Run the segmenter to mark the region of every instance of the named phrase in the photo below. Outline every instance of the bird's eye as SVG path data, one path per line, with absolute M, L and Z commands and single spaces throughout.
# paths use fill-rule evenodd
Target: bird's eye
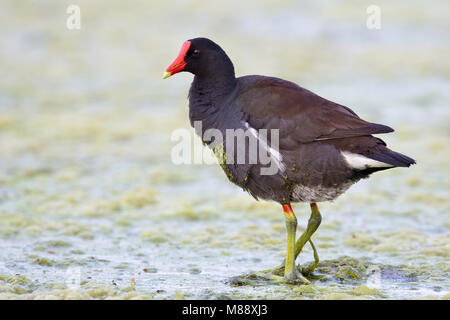
M 200 52 L 200 50 L 196 49 L 193 51 L 193 56 L 199 56 Z

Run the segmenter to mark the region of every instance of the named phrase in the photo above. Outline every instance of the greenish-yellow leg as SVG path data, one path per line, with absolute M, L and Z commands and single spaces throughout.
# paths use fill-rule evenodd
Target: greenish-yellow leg
M 316 203 L 311 203 L 311 215 L 309 219 L 308 224 L 306 229 L 295 244 L 295 250 L 294 261 L 298 256 L 301 252 L 306 242 L 309 242 L 313 250 L 314 254 L 314 262 L 308 269 L 302 272 L 307 274 L 312 272 L 315 268 L 319 262 L 319 258 L 315 247 L 310 239 L 319 226 L 321 222 L 321 216 L 318 208 Z
M 289 282 L 293 282 L 307 284 L 311 282 L 303 276 L 297 269 L 295 262 L 296 258 L 300 253 L 305 243 L 309 241 L 314 251 L 314 256 L 315 262 L 307 270 L 301 271 L 306 274 L 312 272 L 317 265 L 319 260 L 316 249 L 311 240 L 310 239 L 311 235 L 316 231 L 320 223 L 321 218 L 316 205 L 311 203 L 311 208 L 314 208 L 314 214 L 312 214 L 309 220 L 307 229 L 296 243 L 295 240 L 296 236 L 297 220 L 290 204 L 282 204 L 283 210 L 284 210 L 287 234 L 287 248 L 286 257 L 281 266 L 256 273 L 267 277 L 278 282 L 283 278 Z
M 283 207 L 285 218 L 287 233 L 287 250 L 286 257 L 284 265 L 284 279 L 289 282 L 293 282 L 306 284 L 310 283 L 302 274 L 298 272 L 295 264 L 295 240 L 296 236 L 297 220 L 293 211 L 290 204 L 284 204 Z M 275 274 L 272 275 L 275 276 Z
M 296 235 L 297 221 L 296 217 L 291 208 L 290 205 L 283 205 L 284 210 L 286 227 L 287 233 L 287 250 L 285 264 L 285 270 L 284 275 L 285 279 L 291 281 L 296 278 L 295 257 L 295 241 Z

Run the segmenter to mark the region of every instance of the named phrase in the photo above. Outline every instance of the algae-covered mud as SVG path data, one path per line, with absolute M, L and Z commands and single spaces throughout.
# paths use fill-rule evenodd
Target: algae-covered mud
M 81 9 L 81 29 L 69 30 L 66 25 L 68 1 L 10 1 L 0 3 L 0 299 L 419 299 L 450 299 L 450 215 L 449 211 L 450 137 L 450 58 L 448 1 L 384 1 L 366 3 L 359 1 L 238 1 L 234 2 L 160 1 L 76 1 Z M 322 260 L 308 286 L 280 284 L 258 276 L 256 272 L 280 265 L 285 253 L 285 226 L 281 207 L 275 203 L 257 202 L 229 183 L 218 165 L 174 165 L 171 161 L 171 133 L 177 128 L 189 128 L 186 97 L 191 75 L 180 74 L 163 81 L 160 77 L 186 39 L 203 35 L 219 42 L 234 61 L 237 74 L 265 74 L 290 79 L 320 95 L 353 108 L 362 118 L 394 127 L 396 132 L 382 137 L 393 149 L 415 158 L 418 164 L 408 169 L 396 169 L 374 174 L 369 180 L 361 181 L 333 203 L 318 204 L 324 220 L 313 239 Z M 381 30 L 366 29 L 367 5 L 378 4 L 382 12 Z M 294 205 L 301 229 L 305 227 L 309 216 L 308 204 Z M 297 261 L 305 265 L 314 259 L 308 245 Z

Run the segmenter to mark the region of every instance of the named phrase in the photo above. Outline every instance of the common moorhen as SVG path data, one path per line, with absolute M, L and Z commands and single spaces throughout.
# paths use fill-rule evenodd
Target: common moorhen
M 254 75 L 236 77 L 233 64 L 222 48 L 208 38 L 196 38 L 184 42 L 177 58 L 167 69 L 164 78 L 185 70 L 195 75 L 189 91 L 189 114 L 192 127 L 197 122 L 201 123 L 201 130 L 196 130 L 203 142 L 215 151 L 229 180 L 249 193 L 256 199 L 260 198 L 275 201 L 281 204 L 284 210 L 287 232 L 287 252 L 284 265 L 277 270 L 289 281 L 309 282 L 303 275 L 312 272 L 319 262 L 317 252 L 310 238 L 321 223 L 321 216 L 317 206 L 317 202 L 334 200 L 356 182 L 375 172 L 396 167 L 408 167 L 416 162 L 412 159 L 389 149 L 382 140 L 371 135 L 393 132 L 392 127 L 364 121 L 349 108 L 325 99 L 291 82 L 273 77 Z M 238 162 L 235 155 L 229 160 L 228 152 L 237 139 L 218 142 L 205 137 L 205 132 L 209 129 L 217 130 L 225 136 L 230 129 L 244 131 L 247 138 L 254 137 L 260 142 L 259 149 L 265 149 L 271 161 L 269 165 L 257 157 L 255 162 L 249 161 L 250 146 L 244 145 L 244 161 Z M 306 230 L 296 243 L 295 239 L 297 220 L 291 207 L 292 202 L 310 202 L 311 214 Z M 295 261 L 307 241 L 314 251 L 315 262 L 306 270 L 300 268 L 301 274 L 295 266 Z M 276 170 L 264 174 L 263 169 L 271 168 L 274 163 Z

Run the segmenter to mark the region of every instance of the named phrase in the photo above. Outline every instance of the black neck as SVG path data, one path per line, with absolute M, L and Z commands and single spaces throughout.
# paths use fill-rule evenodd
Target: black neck
M 229 94 L 234 88 L 237 82 L 235 76 L 234 67 L 228 56 L 223 52 L 218 52 L 218 54 L 212 57 L 211 61 L 202 68 L 202 69 L 195 72 L 195 76 L 192 85 L 192 89 L 208 96 L 212 99 L 220 97 Z
M 192 126 L 194 121 L 202 121 L 204 130 L 215 126 L 214 115 L 226 104 L 224 103 L 232 91 L 236 88 L 237 80 L 234 76 L 234 70 L 233 73 L 226 76 L 222 73 L 215 76 L 196 75 L 191 85 L 189 93 L 189 113 Z
M 192 85 L 192 89 L 196 91 L 200 95 L 205 95 L 210 98 L 213 99 L 225 96 L 231 92 L 235 88 L 236 84 L 236 79 L 234 73 L 226 75 L 224 74 L 209 76 L 203 76 L 195 75 Z

